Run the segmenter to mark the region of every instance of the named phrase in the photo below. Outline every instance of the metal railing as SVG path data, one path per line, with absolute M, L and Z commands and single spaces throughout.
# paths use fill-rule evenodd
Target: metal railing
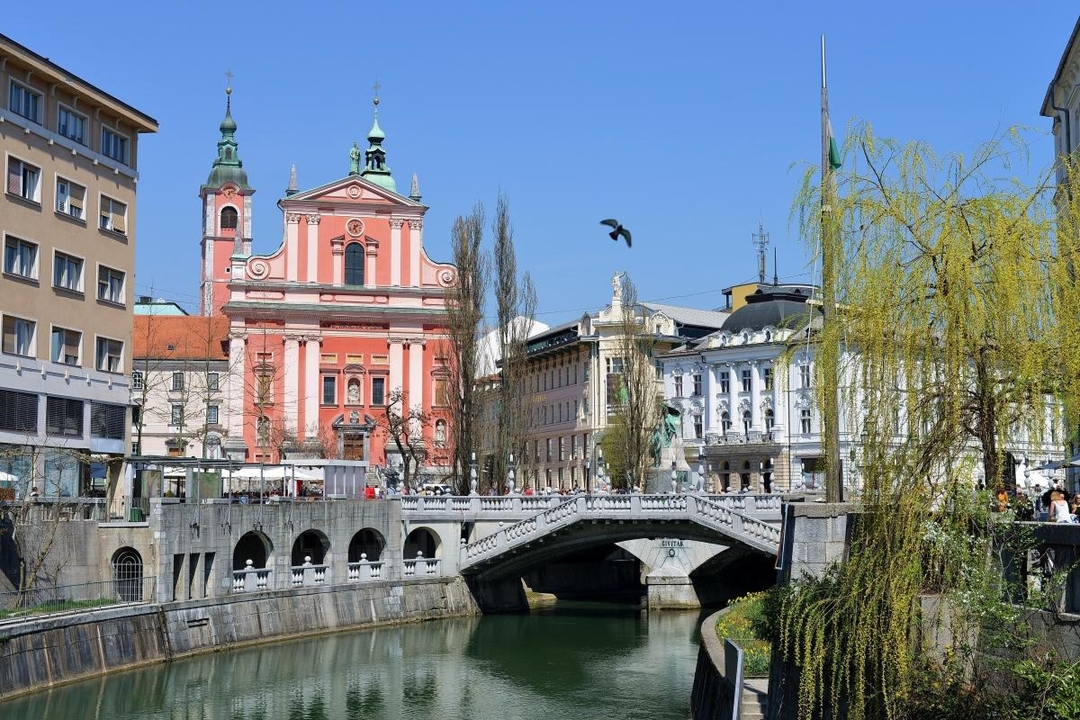
M 156 576 L 142 576 L 62 586 L 37 586 L 28 589 L 11 591 L 0 591 L 0 620 L 37 615 L 72 612 L 119 605 L 155 602 Z

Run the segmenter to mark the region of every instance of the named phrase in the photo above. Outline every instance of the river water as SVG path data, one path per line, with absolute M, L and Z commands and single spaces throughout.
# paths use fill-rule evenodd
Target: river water
M 0 704 L 0 719 L 15 720 L 374 720 L 405 718 L 451 720 L 588 720 L 687 720 L 702 615 L 695 612 L 643 612 L 636 607 L 582 603 L 564 603 L 531 614 L 448 620 L 336 634 L 205 655 L 79 683 Z

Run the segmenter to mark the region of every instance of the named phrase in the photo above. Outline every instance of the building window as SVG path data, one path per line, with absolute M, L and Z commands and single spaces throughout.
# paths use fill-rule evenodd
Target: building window
M 802 434 L 809 434 L 811 431 L 811 412 L 809 408 L 803 408 L 800 412 L 800 426 Z
M 322 377 L 322 405 L 337 405 L 336 392 L 336 377 L 331 375 L 327 375 Z
M 83 401 L 74 399 L 49 396 L 46 402 L 46 434 L 55 436 L 82 437 L 83 433 Z
M 11 80 L 9 96 L 9 110 L 36 123 L 41 124 L 41 116 L 42 94 Z
M 171 391 L 182 391 L 184 388 L 184 372 L 173 372 L 171 379 Z
M 624 359 L 621 357 L 606 357 L 607 374 L 622 374 L 624 371 Z
M 54 287 L 77 292 L 82 292 L 82 273 L 83 263 L 82 259 L 57 251 L 54 256 L 54 274 L 53 283 Z
M 125 273 L 106 266 L 99 266 L 98 281 L 98 299 L 108 302 L 123 305 L 125 296 L 124 289 L 124 285 Z
M 40 182 L 41 172 L 39 168 L 12 157 L 8 158 L 8 170 L 7 193 L 35 203 L 40 203 Z
M 51 336 L 51 350 L 50 355 L 53 362 L 74 366 L 79 364 L 79 360 L 81 341 L 81 333 L 76 331 L 63 328 L 54 327 Z
M 217 425 L 219 422 L 219 406 L 215 405 L 208 405 L 206 415 L 207 425 Z
M 117 373 L 122 371 L 121 359 L 122 361 L 123 343 L 120 341 L 107 338 L 97 338 L 96 355 L 96 367 L 99 371 Z
M 683 397 L 683 383 L 681 375 L 677 375 L 673 377 L 674 381 L 674 397 Z
M 178 427 L 182 425 L 183 421 L 183 407 L 180 403 L 171 404 L 170 425 Z
M 237 229 L 238 223 L 238 213 L 236 209 L 232 207 L 226 207 L 221 210 L 220 217 L 220 225 L 221 229 Z
M 811 377 L 811 368 L 809 364 L 802 364 L 800 367 L 800 371 L 801 387 L 808 390 L 811 386 L 812 375 Z
M 559 462 L 563 462 L 566 458 L 565 453 L 565 437 L 561 436 L 558 439 L 558 458 Z
M 91 402 L 90 411 L 91 424 L 90 433 L 91 438 L 99 438 L 119 440 L 124 439 L 124 433 L 127 422 L 127 406 L 119 405 Z
M 2 323 L 2 351 L 7 354 L 31 357 L 35 356 L 34 347 L 34 337 L 36 325 L 34 321 L 16 317 L 11 315 L 4 315 Z
M 371 406 L 381 406 L 385 405 L 385 378 L 377 377 L 372 378 Z
M 5 239 L 4 258 L 4 273 L 19 276 L 30 279 L 37 279 L 37 262 L 38 245 L 15 237 L 9 236 Z
M 702 396 L 702 377 L 700 373 L 695 372 L 692 376 L 693 388 L 693 396 Z
M 655 376 L 657 380 L 663 380 L 663 363 L 658 360 L 654 362 Z
M 548 437 L 545 441 L 546 445 L 546 462 L 550 463 L 552 460 L 552 439 Z
M 436 377 L 434 380 L 434 388 L 433 405 L 440 407 L 448 407 L 449 403 L 448 378 L 444 377 Z
M 36 433 L 38 421 L 38 395 L 31 393 L 24 393 L 11 390 L 0 389 L 0 430 L 23 433 Z M 0 453 L 1 458 L 4 453 Z
M 767 391 L 773 391 L 773 371 L 772 367 L 766 367 L 763 371 L 764 389 Z
M 219 373 L 215 372 L 208 372 L 207 375 L 206 382 L 207 390 L 211 392 L 217 392 L 219 389 Z
M 272 384 L 272 375 L 264 373 L 257 376 L 257 382 L 255 404 L 260 406 L 270 404 L 272 404 L 273 400 L 272 393 L 273 389 Z
M 144 389 L 144 374 L 140 371 L 133 371 L 131 378 L 131 388 L 134 390 L 140 390 Z
M 752 386 L 752 369 L 743 369 L 741 372 L 741 386 L 742 392 L 751 392 Z
M 771 408 L 765 410 L 764 415 L 765 431 L 771 433 L 774 426 L 775 419 L 774 412 Z
M 570 455 L 571 459 L 577 459 L 577 435 L 570 435 Z
M 752 417 L 751 412 L 748 410 L 743 413 L 742 417 L 744 429 L 744 434 L 748 434 L 751 430 L 752 424 Z
M 702 414 L 695 414 L 693 417 L 694 435 L 695 439 L 701 439 L 703 436 L 703 418 Z
M 99 228 L 120 234 L 126 234 L 126 217 L 127 205 L 106 196 L 102 195 L 100 199 Z
M 362 286 L 364 283 L 364 265 L 365 253 L 363 245 L 359 243 L 350 243 L 346 248 L 344 261 L 345 265 L 344 284 L 351 286 Z
M 128 138 L 107 127 L 102 127 L 102 142 L 101 153 L 107 157 L 122 163 L 128 164 Z
M 86 130 L 88 123 L 87 117 L 61 105 L 58 111 L 58 121 L 57 128 L 59 134 L 82 145 L 86 145 Z
M 730 377 L 727 369 L 720 370 L 720 392 L 725 395 L 730 394 Z
M 732 425 L 729 411 L 723 411 L 721 414 L 721 424 L 722 432 L 726 435 L 731 428 Z

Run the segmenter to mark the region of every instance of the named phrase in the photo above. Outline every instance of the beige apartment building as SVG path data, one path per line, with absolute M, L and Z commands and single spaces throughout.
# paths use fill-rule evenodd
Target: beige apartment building
M 136 189 L 139 133 L 157 132 L 157 121 L 7 37 L 0 34 L 0 157 L 5 173 L 4 193 L 0 200 L 0 237 L 3 247 L 0 281 L 0 487 L 19 496 L 36 487 L 44 497 L 103 497 L 117 486 L 130 430 L 130 384 L 134 286 Z

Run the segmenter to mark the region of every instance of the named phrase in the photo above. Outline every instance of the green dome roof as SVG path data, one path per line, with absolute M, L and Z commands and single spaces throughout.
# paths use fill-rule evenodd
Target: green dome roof
M 228 183 L 236 184 L 241 190 L 250 191 L 247 174 L 238 155 L 238 145 L 234 136 L 237 125 L 231 114 L 231 95 L 227 101 L 225 116 L 220 125 L 221 138 L 217 144 L 218 150 L 218 155 L 214 162 L 205 187 L 210 188 L 219 188 Z
M 215 165 L 212 169 L 207 181 L 206 186 L 214 188 L 218 188 L 228 183 L 233 183 L 243 190 L 250 190 L 246 171 L 240 165 Z

